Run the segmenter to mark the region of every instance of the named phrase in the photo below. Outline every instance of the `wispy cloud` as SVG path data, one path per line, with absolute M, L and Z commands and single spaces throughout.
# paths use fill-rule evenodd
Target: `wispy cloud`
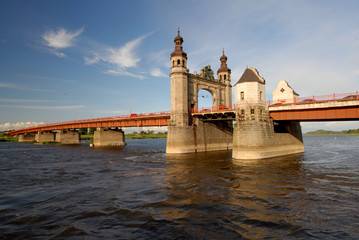
M 169 77 L 158 68 L 155 68 L 151 70 L 150 74 L 155 77 Z
M 98 63 L 101 61 L 108 64 L 110 69 L 105 71 L 106 74 L 119 75 L 129 76 L 141 79 L 146 78 L 141 74 L 130 73 L 127 69 L 136 67 L 141 58 L 136 55 L 136 51 L 139 46 L 143 40 L 147 37 L 153 33 L 143 35 L 133 40 L 128 42 L 123 46 L 118 48 L 110 47 L 106 47 L 102 49 L 95 52 L 92 57 L 84 57 L 85 64 L 90 65 Z
M 16 86 L 14 84 L 10 83 L 1 83 L 0 81 L 0 88 L 16 88 Z
M 8 130 L 24 128 L 44 124 L 44 122 L 18 122 L 14 123 L 6 122 L 8 123 L 0 124 L 0 131 L 4 131 Z
M 47 80 L 54 81 L 70 83 L 74 83 L 78 81 L 75 80 L 67 79 L 52 77 L 46 76 L 35 75 L 29 74 L 17 74 L 17 76 L 29 78 L 36 79 L 44 80 L 49 81 Z
M 44 89 L 30 88 L 27 86 L 20 85 L 16 85 L 12 83 L 1 83 L 0 81 L 0 88 L 7 88 L 19 90 L 33 91 L 46 92 L 52 92 L 55 90 Z
M 58 110 L 68 110 L 84 108 L 86 106 L 80 105 L 60 106 L 49 106 L 31 105 L 0 105 L 0 108 L 16 108 L 25 109 L 42 110 L 46 110 L 48 111 L 53 110 L 57 111 Z
M 60 28 L 56 31 L 49 29 L 42 35 L 43 40 L 45 40 L 45 45 L 50 48 L 49 49 L 50 53 L 51 53 L 59 57 L 65 57 L 66 55 L 58 50 L 74 46 L 74 42 L 76 37 L 77 37 L 83 32 L 84 28 L 83 27 L 73 32 L 71 32 L 63 28 Z
M 18 103 L 46 103 L 53 102 L 51 103 L 58 102 L 68 102 L 70 101 L 62 100 L 48 100 L 32 99 L 18 99 L 4 98 L 0 98 L 0 102 Z

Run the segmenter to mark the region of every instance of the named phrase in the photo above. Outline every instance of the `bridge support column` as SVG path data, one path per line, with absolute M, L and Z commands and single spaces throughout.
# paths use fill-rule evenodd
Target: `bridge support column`
M 51 142 L 55 141 L 55 134 L 53 132 L 43 131 L 39 131 L 35 136 L 36 143 L 37 142 Z
M 55 141 L 62 144 L 79 144 L 80 142 L 80 137 L 79 133 L 75 131 L 62 130 L 58 132 L 57 131 Z
M 167 140 L 166 153 L 191 153 L 213 151 L 227 150 L 232 149 L 233 136 L 232 133 L 232 126 L 220 126 L 213 124 L 209 123 L 205 123 L 197 119 L 192 126 L 169 126 Z
M 281 156 L 299 153 L 304 153 L 304 148 L 300 123 L 296 122 L 283 123 L 274 127 L 272 121 L 259 122 L 255 121 L 237 121 L 234 127 L 233 148 L 232 157 L 235 159 L 261 159 Z M 279 133 L 273 130 L 278 127 Z
M 33 133 L 23 133 L 25 134 L 20 134 L 18 140 L 18 142 L 33 142 L 35 139 L 35 134 Z
M 124 132 L 120 129 L 113 130 L 111 129 L 99 128 L 94 132 L 93 145 L 93 146 L 97 147 L 104 146 L 122 146 L 126 145 L 125 140 Z

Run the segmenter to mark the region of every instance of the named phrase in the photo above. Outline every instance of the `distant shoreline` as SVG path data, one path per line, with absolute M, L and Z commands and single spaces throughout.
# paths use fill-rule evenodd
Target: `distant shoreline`
M 341 136 L 359 136 L 359 129 L 354 129 L 356 130 L 349 130 L 335 131 L 321 130 L 311 131 L 304 134 L 304 135 L 308 136 L 313 135 L 327 135 L 336 136 L 334 135 Z

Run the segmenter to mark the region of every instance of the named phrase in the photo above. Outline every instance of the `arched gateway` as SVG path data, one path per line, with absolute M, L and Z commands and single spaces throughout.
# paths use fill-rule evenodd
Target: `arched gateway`
M 226 106 L 232 105 L 231 71 L 227 66 L 227 58 L 224 53 L 220 58 L 221 65 L 217 72 L 217 78 L 214 77 L 214 73 L 209 65 L 201 69 L 200 74 L 194 73 L 189 73 L 187 66 L 187 55 L 182 48 L 183 40 L 178 30 L 178 35 L 174 38 L 175 46 L 175 50 L 171 54 L 171 118 L 168 132 L 166 153 L 173 153 L 198 152 L 204 151 L 223 150 L 231 149 L 232 143 L 232 132 L 233 130 L 231 122 L 221 122 L 220 124 L 208 123 L 204 123 L 198 119 L 193 119 L 191 115 L 191 111 L 198 108 L 198 93 L 201 89 L 206 90 L 212 94 L 213 98 L 213 107 Z

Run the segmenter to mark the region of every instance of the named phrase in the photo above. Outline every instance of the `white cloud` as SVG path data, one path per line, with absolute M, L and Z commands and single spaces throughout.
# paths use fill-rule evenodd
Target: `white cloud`
M 145 78 L 143 75 L 132 73 L 127 70 L 128 68 L 132 68 L 136 67 L 141 58 L 137 56 L 135 52 L 138 47 L 142 41 L 152 33 L 143 35 L 133 40 L 128 42 L 123 46 L 118 48 L 110 47 L 105 47 L 101 50 L 96 51 L 92 57 L 84 57 L 85 64 L 90 65 L 97 63 L 101 61 L 110 65 L 110 69 L 103 72 L 107 74 L 129 76 L 141 79 Z
M 43 34 L 42 37 L 45 41 L 45 45 L 50 48 L 50 53 L 51 53 L 59 57 L 63 57 L 67 56 L 63 53 L 58 51 L 58 49 L 62 49 L 74 46 L 74 42 L 76 37 L 77 37 L 83 32 L 84 28 L 79 29 L 73 32 L 68 31 L 64 28 L 60 28 L 57 32 L 51 29 L 50 29 Z
M 135 74 L 121 69 L 117 70 L 113 70 L 109 69 L 111 70 L 104 71 L 105 74 L 116 75 L 128 76 L 133 77 L 140 79 L 145 79 L 146 77 L 142 75 L 138 74 Z
M 155 77 L 166 77 L 168 76 L 159 69 L 160 68 L 156 68 L 152 69 L 152 70 L 150 74 Z
M 95 55 L 95 56 L 91 58 L 89 57 L 84 57 L 85 63 L 87 65 L 91 65 L 96 63 L 100 61 L 101 60 L 99 56 L 96 54 Z
M 0 105 L 0 108 L 16 108 L 25 109 L 42 110 L 48 110 L 46 111 L 53 110 L 66 110 L 77 109 L 85 107 L 86 106 L 81 105 L 59 106 L 48 106 L 30 105 Z
M 4 131 L 8 130 L 24 128 L 44 124 L 44 122 L 19 122 L 13 123 L 7 122 L 9 123 L 0 124 L 0 131 Z

